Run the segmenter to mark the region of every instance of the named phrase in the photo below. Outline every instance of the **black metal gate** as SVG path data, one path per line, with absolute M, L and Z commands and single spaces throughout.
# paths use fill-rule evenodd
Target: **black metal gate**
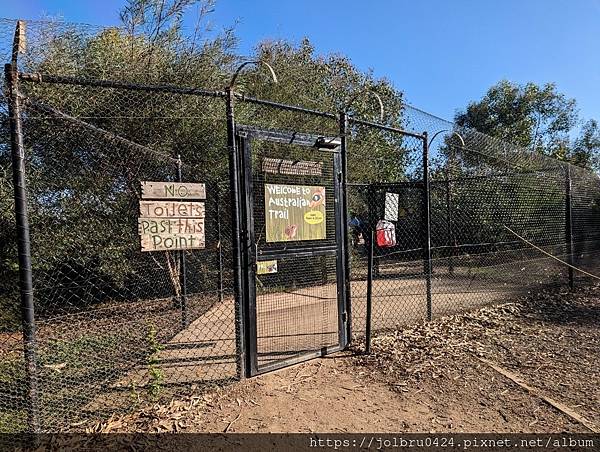
M 338 350 L 346 345 L 346 327 L 344 278 L 343 240 L 341 188 L 342 173 L 338 139 L 303 134 L 238 127 L 237 136 L 241 157 L 241 192 L 245 199 L 242 203 L 242 232 L 244 280 L 244 325 L 246 340 L 246 375 L 255 375 Z

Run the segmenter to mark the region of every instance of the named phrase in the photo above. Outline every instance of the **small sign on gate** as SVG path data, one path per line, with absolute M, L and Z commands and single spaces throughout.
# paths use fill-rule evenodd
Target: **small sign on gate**
M 193 249 L 205 249 L 205 230 L 204 226 L 205 204 L 196 200 L 206 198 L 205 184 L 195 183 L 161 182 L 142 182 L 142 199 L 139 204 L 138 230 L 142 251 L 163 251 Z
M 258 275 L 273 274 L 277 273 L 278 269 L 277 266 L 279 261 L 275 260 L 270 260 L 268 261 L 258 261 L 257 264 L 257 272 L 256 272 Z

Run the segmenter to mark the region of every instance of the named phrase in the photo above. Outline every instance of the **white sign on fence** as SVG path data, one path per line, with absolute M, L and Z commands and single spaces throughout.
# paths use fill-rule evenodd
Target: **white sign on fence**
M 386 192 L 385 197 L 385 208 L 384 219 L 388 221 L 398 221 L 399 205 L 399 194 Z

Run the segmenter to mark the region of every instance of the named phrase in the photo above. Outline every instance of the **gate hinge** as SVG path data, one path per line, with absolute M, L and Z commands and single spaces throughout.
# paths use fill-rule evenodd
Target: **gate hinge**
M 342 314 L 342 320 L 343 322 L 347 322 L 348 316 L 347 317 L 347 313 L 345 310 Z
M 343 174 L 341 171 L 337 173 L 338 181 L 339 182 L 341 183 L 343 179 Z

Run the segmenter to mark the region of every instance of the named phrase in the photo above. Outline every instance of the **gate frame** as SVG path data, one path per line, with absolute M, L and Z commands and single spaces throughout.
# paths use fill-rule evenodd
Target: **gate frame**
M 336 266 L 338 345 L 323 347 L 317 351 L 304 353 L 263 366 L 258 367 L 256 299 L 256 273 L 258 254 L 254 231 L 254 204 L 252 161 L 252 140 L 259 140 L 317 148 L 317 141 L 321 139 L 332 139 L 321 135 L 297 133 L 292 131 L 274 130 L 241 125 L 235 127 L 235 139 L 239 155 L 238 175 L 240 183 L 239 189 L 241 229 L 240 228 L 242 267 L 241 299 L 244 327 L 244 361 L 245 377 L 255 376 L 345 349 L 349 343 L 348 328 L 349 323 L 346 276 L 347 262 L 344 255 L 346 235 L 346 229 L 344 225 L 345 211 L 344 195 L 341 182 L 345 179 L 342 157 L 342 149 L 339 145 L 332 149 L 315 149 L 315 152 L 330 152 L 333 158 L 333 176 L 335 207 L 335 244 L 324 247 L 306 246 L 290 250 L 285 256 L 298 256 L 331 254 L 335 252 Z

